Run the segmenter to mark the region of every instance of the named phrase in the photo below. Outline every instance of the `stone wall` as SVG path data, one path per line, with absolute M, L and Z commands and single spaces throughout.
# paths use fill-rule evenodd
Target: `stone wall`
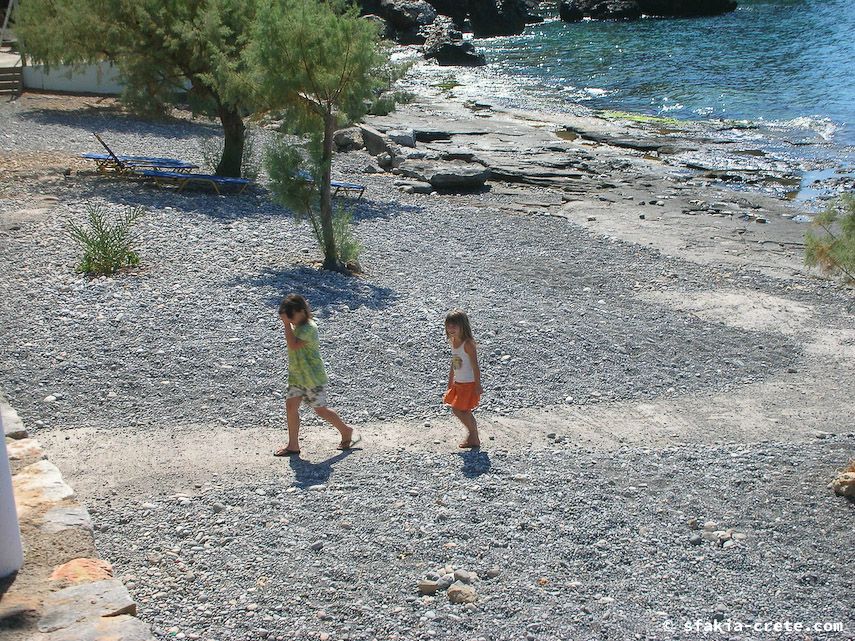
M 24 564 L 19 572 L 0 581 L 0 636 L 7 641 L 155 641 L 148 626 L 136 617 L 137 607 L 124 585 L 114 578 L 111 565 L 98 557 L 89 513 L 63 478 L 59 469 L 50 462 L 38 441 L 30 437 L 14 410 L 0 396 L 0 409 L 12 478 L 13 491 L 24 550 Z

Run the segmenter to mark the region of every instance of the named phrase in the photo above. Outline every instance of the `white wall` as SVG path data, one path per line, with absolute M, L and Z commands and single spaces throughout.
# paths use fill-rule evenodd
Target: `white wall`
M 106 95 L 116 95 L 122 92 L 122 85 L 118 82 L 118 71 L 108 61 L 92 65 L 87 65 L 77 68 L 61 65 L 51 66 L 49 73 L 41 65 L 23 66 L 23 84 L 25 89 L 67 92 L 72 93 L 88 93 Z

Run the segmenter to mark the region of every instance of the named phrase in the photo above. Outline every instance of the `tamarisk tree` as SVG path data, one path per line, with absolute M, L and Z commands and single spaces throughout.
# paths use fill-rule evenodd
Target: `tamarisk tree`
M 358 7 L 336 0 L 259 0 L 251 42 L 247 49 L 247 64 L 257 106 L 260 110 L 281 112 L 293 132 L 303 136 L 305 147 L 302 153 L 287 149 L 287 145 L 274 145 L 267 162 L 272 189 L 282 202 L 310 218 L 323 248 L 325 269 L 345 270 L 335 229 L 345 229 L 340 220 L 334 221 L 330 183 L 334 132 L 343 124 L 356 121 L 366 113 L 371 100 L 388 81 L 388 53 L 381 43 L 378 29 L 372 22 L 359 17 Z
M 108 60 L 116 65 L 125 87 L 123 99 L 130 107 L 143 111 L 157 110 L 178 96 L 186 95 L 194 111 L 219 118 L 224 130 L 223 152 L 216 170 L 219 175 L 240 176 L 245 130 L 242 115 L 248 112 L 244 94 L 234 89 L 244 70 L 244 54 L 255 16 L 255 0 L 76 0 L 72 2 L 57 0 L 28 0 L 18 5 L 15 25 L 25 56 L 48 65 L 78 65 Z

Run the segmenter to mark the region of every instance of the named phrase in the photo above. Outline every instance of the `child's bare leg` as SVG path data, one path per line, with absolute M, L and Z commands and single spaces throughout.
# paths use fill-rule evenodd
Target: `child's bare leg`
M 299 433 L 300 423 L 299 408 L 303 398 L 298 396 L 286 399 L 286 414 L 289 440 L 288 441 L 287 450 L 296 451 L 300 450 L 299 443 Z
M 317 415 L 331 424 L 341 433 L 342 443 L 349 442 L 353 435 L 353 429 L 344 423 L 344 422 L 336 412 L 326 407 L 318 407 L 314 408 Z
M 473 413 L 470 411 L 463 411 L 452 408 L 452 410 L 455 415 L 467 429 L 468 432 L 467 437 L 463 442 L 459 444 L 459 447 L 466 448 L 476 447 L 480 446 L 480 439 L 477 427 L 477 423 Z

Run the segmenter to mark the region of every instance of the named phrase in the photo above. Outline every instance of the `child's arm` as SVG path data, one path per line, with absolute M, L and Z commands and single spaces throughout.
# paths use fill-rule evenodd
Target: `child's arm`
M 453 381 L 454 379 L 453 374 L 454 372 L 453 363 L 450 367 L 449 371 L 447 389 L 451 389 L 453 385 Z
M 280 318 L 283 322 L 285 328 L 286 342 L 289 349 L 294 349 L 294 350 L 302 348 L 307 343 L 299 339 L 295 335 L 291 324 L 286 315 L 282 314 Z
M 475 381 L 477 394 L 482 394 L 483 390 L 482 391 L 480 369 L 478 362 L 475 341 L 469 338 L 464 345 L 464 350 L 469 356 L 471 360 Z

